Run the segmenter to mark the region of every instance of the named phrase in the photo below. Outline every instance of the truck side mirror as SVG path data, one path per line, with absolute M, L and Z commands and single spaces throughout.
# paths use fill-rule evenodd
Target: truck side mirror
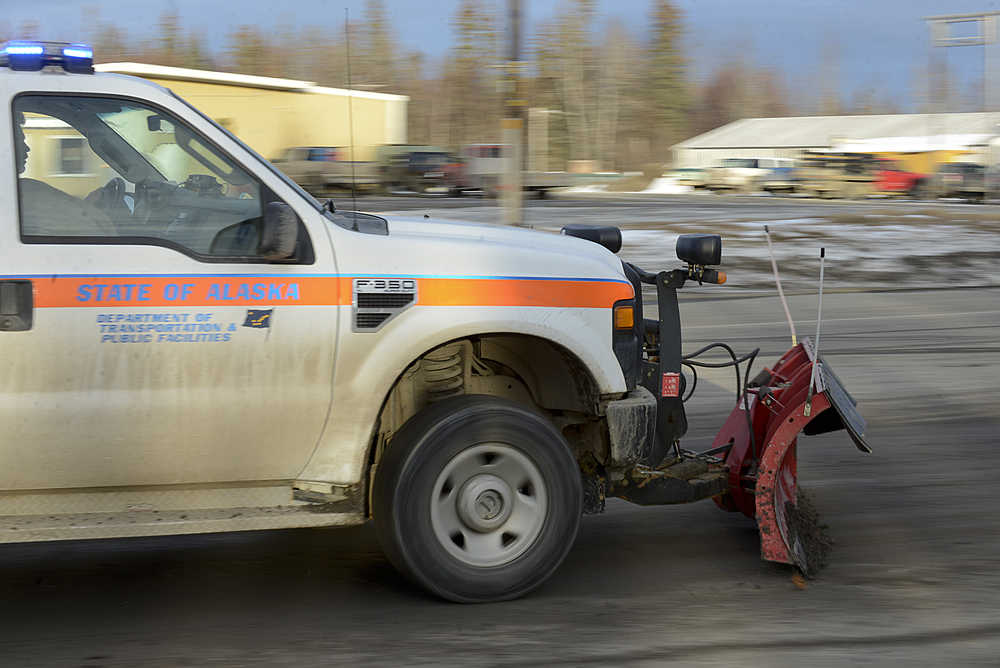
M 695 266 L 709 266 L 721 264 L 722 245 L 721 236 L 713 234 L 683 234 L 678 237 L 676 244 L 676 253 L 679 259 Z
M 287 259 L 293 256 L 298 242 L 299 221 L 292 208 L 283 202 L 269 202 L 266 207 L 263 218 L 258 249 L 258 256 L 264 259 L 273 260 Z

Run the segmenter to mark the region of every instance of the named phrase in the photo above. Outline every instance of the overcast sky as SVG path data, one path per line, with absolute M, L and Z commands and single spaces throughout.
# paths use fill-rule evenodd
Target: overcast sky
M 904 107 L 910 105 L 914 78 L 928 64 L 928 28 L 922 17 L 936 14 L 1000 10 L 999 0 L 678 0 L 685 14 L 689 52 L 700 77 L 716 63 L 735 56 L 784 70 L 793 89 L 814 84 L 823 47 L 840 52 L 841 87 L 845 93 L 861 86 L 885 90 Z M 363 0 L 303 0 L 280 2 L 273 0 L 171 0 L 167 2 L 135 0 L 1 0 L 0 29 L 14 30 L 26 19 L 40 22 L 44 39 L 78 39 L 94 13 L 127 29 L 130 37 L 150 35 L 162 10 L 172 8 L 179 12 L 185 25 L 203 31 L 219 50 L 224 49 L 226 32 L 240 24 L 304 26 L 314 24 L 341 31 L 345 6 L 354 18 L 362 16 Z M 451 42 L 451 20 L 458 0 L 385 0 L 398 38 L 406 46 L 436 56 L 444 54 Z M 601 17 L 618 16 L 637 34 L 644 34 L 650 0 L 597 0 Z M 962 90 L 983 76 L 983 47 L 948 49 L 948 61 L 961 80 Z M 552 15 L 559 5 L 559 0 L 523 0 L 527 28 Z

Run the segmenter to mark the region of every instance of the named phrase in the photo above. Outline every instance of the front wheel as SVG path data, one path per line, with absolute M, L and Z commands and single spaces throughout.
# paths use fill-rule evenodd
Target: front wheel
M 582 491 L 578 466 L 560 432 L 543 416 L 522 404 L 487 396 L 462 396 L 436 403 L 407 422 L 392 441 L 377 468 L 373 492 L 374 521 L 379 540 L 391 562 L 417 584 L 446 599 L 461 602 L 484 602 L 518 598 L 542 584 L 562 562 L 576 538 L 582 511 Z

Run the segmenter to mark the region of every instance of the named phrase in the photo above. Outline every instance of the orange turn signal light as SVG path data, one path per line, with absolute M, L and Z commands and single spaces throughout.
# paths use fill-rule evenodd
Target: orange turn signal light
M 618 330 L 629 330 L 633 328 L 635 323 L 634 312 L 634 306 L 630 304 L 624 304 L 614 307 L 614 328 Z
M 718 277 L 717 284 L 725 284 L 727 280 L 727 275 L 725 272 L 719 271 L 717 273 Z

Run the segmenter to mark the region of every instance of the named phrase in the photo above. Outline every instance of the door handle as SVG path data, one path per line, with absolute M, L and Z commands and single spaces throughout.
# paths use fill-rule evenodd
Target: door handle
M 33 320 L 33 289 L 32 282 L 27 280 L 6 280 L 0 282 L 0 331 L 25 331 L 31 329 Z

